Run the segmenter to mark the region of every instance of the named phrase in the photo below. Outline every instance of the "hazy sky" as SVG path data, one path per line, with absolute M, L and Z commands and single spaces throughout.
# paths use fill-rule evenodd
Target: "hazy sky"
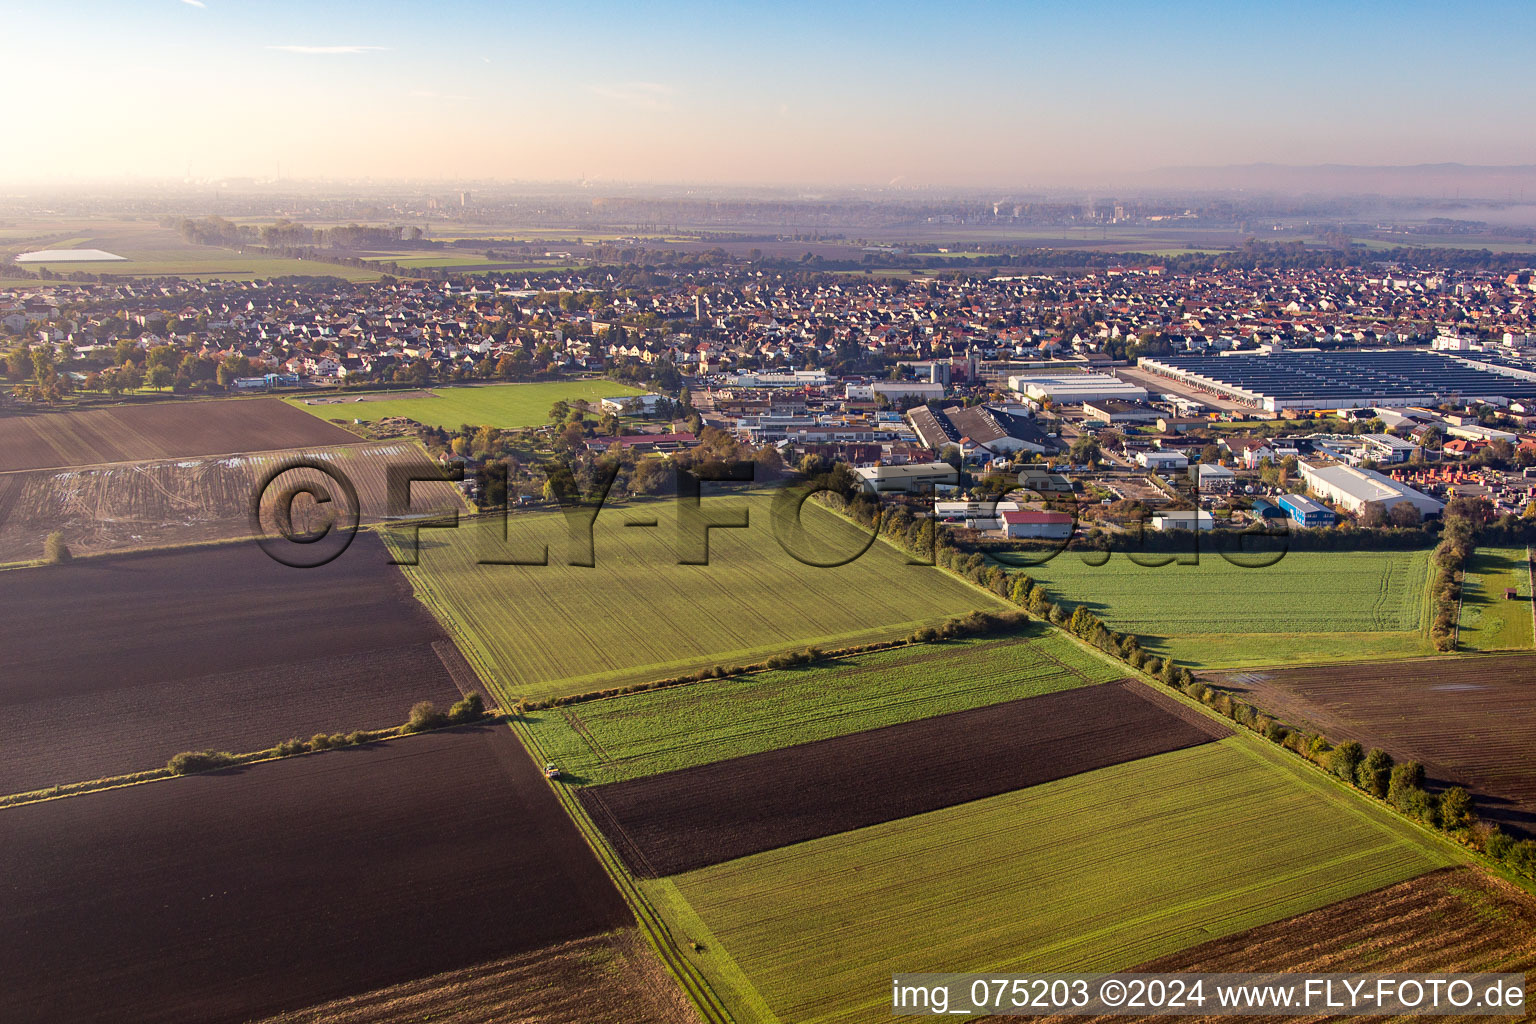
M 290 177 L 419 177 L 829 184 L 1027 185 L 1117 181 L 1157 166 L 1241 163 L 1536 163 L 1536 95 L 1527 78 L 1536 3 L 1089 2 L 981 4 L 663 3 L 348 2 L 344 0 L 0 0 L 7 88 L 0 178 L 20 181 L 238 175 Z

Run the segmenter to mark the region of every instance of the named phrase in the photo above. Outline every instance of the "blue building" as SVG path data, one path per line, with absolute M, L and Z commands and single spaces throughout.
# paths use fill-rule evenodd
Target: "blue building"
M 1267 519 L 1282 519 L 1287 517 L 1287 513 L 1265 498 L 1256 498 L 1252 501 L 1251 508 L 1252 514 L 1256 517 Z
M 1277 500 L 1278 506 L 1296 523 L 1304 527 L 1317 527 L 1333 525 L 1336 520 L 1335 512 L 1301 495 L 1288 494 L 1280 496 Z

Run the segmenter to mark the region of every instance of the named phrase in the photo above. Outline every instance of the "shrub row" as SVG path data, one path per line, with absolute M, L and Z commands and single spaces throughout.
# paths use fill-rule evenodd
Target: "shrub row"
M 916 644 L 1014 631 L 1028 621 L 1028 616 L 1021 613 L 973 611 L 960 618 L 953 618 L 935 627 L 923 627 L 902 639 L 877 642 L 824 651 L 816 647 L 808 647 L 802 651 L 782 653 L 760 662 L 740 665 L 715 665 L 684 675 L 663 678 L 619 687 L 543 699 L 519 701 L 513 709 L 519 713 L 535 711 L 751 673 L 804 666 Z
M 184 775 L 215 770 L 275 757 L 283 757 L 359 745 L 387 738 L 480 720 L 485 714 L 483 699 L 478 693 L 472 693 L 450 707 L 446 714 L 441 712 L 430 702 L 420 702 L 412 707 L 408 721 L 398 728 L 315 734 L 308 740 L 291 738 L 266 749 L 246 754 L 210 750 L 181 752 L 172 757 L 166 766 L 173 775 Z

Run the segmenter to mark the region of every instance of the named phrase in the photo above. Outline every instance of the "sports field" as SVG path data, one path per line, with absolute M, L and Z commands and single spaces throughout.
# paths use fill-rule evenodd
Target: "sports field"
M 1530 565 L 1525 547 L 1481 547 L 1476 549 L 1469 562 L 1464 579 L 1458 641 L 1462 648 L 1475 651 L 1530 649 L 1533 640 L 1532 595 Z M 1515 599 L 1508 599 L 1504 596 L 1507 589 L 1515 590 Z
M 1242 568 L 1214 554 L 1201 554 L 1198 564 L 1144 567 L 1117 553 L 1101 566 L 1092 566 L 1068 552 L 1025 571 L 1065 605 L 1086 605 L 1114 628 L 1138 633 L 1150 649 L 1168 653 L 1197 668 L 1223 668 L 1432 654 L 1428 638 L 1428 551 L 1292 551 L 1268 568 Z
M 1028 789 L 792 846 L 642 884 L 655 903 L 701 951 L 691 955 L 744 1021 L 847 1022 L 888 1018 L 890 976 L 897 972 L 1087 971 L 1119 969 L 1202 942 L 1386 886 L 1454 862 L 1451 850 L 1254 738 L 1238 737 L 1106 768 Z
M 566 516 L 551 512 L 510 514 L 503 540 L 501 520 L 480 520 L 453 530 L 424 531 L 418 564 L 405 570 L 418 595 L 440 616 L 506 701 L 595 691 L 712 668 L 759 662 L 776 653 L 815 645 L 827 650 L 900 637 L 971 610 L 1004 608 L 1001 601 L 934 567 L 907 565 L 907 555 L 880 541 L 846 565 L 826 569 L 797 560 L 778 543 L 771 520 L 772 494 L 761 491 L 705 494 L 696 510 L 683 514 L 684 502 L 667 500 L 606 509 L 598 514 L 589 535 L 579 527 L 573 540 Z M 857 552 L 869 538 L 846 520 L 808 503 L 802 520 L 818 551 Z M 745 512 L 748 528 L 705 530 L 698 516 L 723 518 Z M 536 562 L 547 555 L 549 565 L 482 564 L 485 560 Z M 591 558 L 592 568 L 572 563 Z
M 1113 680 L 1125 676 L 1125 668 L 1075 643 L 1058 631 L 1033 623 L 1017 636 L 925 644 L 859 655 L 822 664 L 688 684 L 529 713 L 527 723 L 542 751 L 574 778 L 591 785 L 636 778 L 939 715 Z
M 365 397 L 350 393 L 330 399 L 290 398 L 289 403 L 322 419 L 378 421 L 387 417 L 405 417 L 432 427 L 455 430 L 464 425 L 515 428 L 546 424 L 550 408 L 558 401 L 585 401 L 595 403 L 602 398 L 644 394 L 642 389 L 604 380 L 589 380 L 434 388 L 426 395 L 392 399 L 375 395 Z

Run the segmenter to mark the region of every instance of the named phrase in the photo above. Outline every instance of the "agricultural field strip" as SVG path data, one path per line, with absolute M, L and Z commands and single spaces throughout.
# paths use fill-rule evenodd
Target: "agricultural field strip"
M 523 717 L 543 748 L 569 774 L 589 784 L 613 782 L 972 708 L 1121 678 L 1124 667 L 1078 645 L 1059 632 L 1034 623 L 1024 635 L 926 644 L 856 655 L 823 664 L 699 682 L 531 712 Z
M 1129 679 L 963 711 L 582 790 L 576 794 L 637 876 L 672 875 L 772 849 L 910 816 L 1229 736 L 1230 729 Z
M 0 903 L 0 981 L 9 1021 L 198 1021 L 234 1024 L 629 926 L 633 918 L 539 773 L 507 729 L 488 725 L 436 732 L 363 748 L 271 761 L 234 773 L 214 773 L 0 810 L 0 867 L 15 898 Z M 373 935 L 366 958 L 355 955 L 358 935 Z
M 1141 567 L 1118 555 L 1101 567 L 1088 566 L 1068 553 L 1024 571 L 1066 605 L 1086 604 L 1117 628 L 1159 636 L 1188 636 L 1203 633 L 1297 633 L 1414 631 L 1423 627 L 1427 615 L 1428 551 L 1347 552 L 1293 551 L 1272 567 L 1255 569 L 1239 568 L 1214 555 L 1204 555 L 1196 566 Z
M 425 699 L 451 703 L 460 691 L 432 645 L 445 639 L 441 626 L 411 597 L 406 582 L 387 562 L 386 550 L 375 535 L 365 532 L 343 557 L 319 569 L 297 570 L 276 564 L 249 542 L 79 560 L 69 566 L 8 570 L 4 576 L 9 609 L 5 672 L 0 678 L 0 788 L 9 793 L 161 766 L 172 754 L 196 747 L 256 750 L 296 735 L 395 725 L 403 721 L 412 703 Z
M 316 420 L 273 398 L 213 400 L 95 408 L 64 412 L 0 416 L 0 471 L 55 469 L 281 450 L 286 448 L 344 446 L 358 443 L 358 438 L 336 426 Z
M 1457 862 L 1455 849 L 1344 790 L 1250 736 L 1237 737 L 1163 754 L 982 800 L 779 849 L 643 885 L 679 928 L 702 928 L 713 951 L 694 958 L 723 992 L 735 995 L 741 1020 L 784 1020 L 804 1024 L 863 1020 L 885 1010 L 889 975 L 899 971 L 1045 971 L 1121 969 L 1197 942 L 1283 918 Z M 759 1001 L 771 1012 L 752 1012 Z
M 1530 973 L 1536 966 L 1536 901 L 1513 885 L 1468 867 L 1439 870 L 1295 917 L 1240 932 L 1135 966 L 1135 972 L 1439 973 L 1492 971 Z M 1167 1017 L 1040 1017 L 1041 1024 L 1106 1024 L 1135 1021 L 1145 1024 L 1167 1022 Z M 1008 1024 L 1012 1017 L 984 1018 L 984 1024 Z M 1321 1024 L 1331 1017 L 1291 1018 Z M 1470 1024 L 1486 1017 L 1447 1018 Z M 1217 1021 L 1215 1016 L 1184 1020 Z M 1528 993 L 1536 992 L 1536 984 L 1526 986 Z
M 1510 547 L 1479 547 L 1474 550 L 1464 575 L 1458 637 L 1460 645 L 1472 650 L 1530 650 L 1533 645 L 1533 610 L 1530 561 L 1525 546 Z M 1516 591 L 1517 600 L 1508 600 L 1503 596 L 1507 588 Z
M 742 507 L 754 510 L 750 529 L 711 531 L 709 565 L 678 565 L 676 507 L 671 501 L 650 504 L 661 524 L 653 530 L 627 529 L 624 521 L 630 510 L 614 509 L 598 516 L 595 528 L 595 569 L 560 564 L 567 551 L 565 520 L 558 514 L 516 515 L 508 519 L 509 542 L 501 541 L 501 522 L 486 519 L 423 541 L 419 565 L 405 570 L 418 594 L 445 619 L 456 622 L 496 675 L 494 683 L 507 699 L 573 694 L 657 678 L 714 664 L 751 662 L 807 643 L 833 647 L 903 636 L 915 628 L 975 609 L 1004 607 L 1001 600 L 931 567 L 905 565 L 905 555 L 882 543 L 849 565 L 825 570 L 801 564 L 782 552 L 769 534 L 768 496 L 754 492 L 706 499 L 704 509 Z M 818 538 L 861 538 L 854 527 L 827 511 L 808 504 L 809 533 Z M 480 565 L 479 559 L 536 556 L 547 542 L 552 559 L 549 566 Z
M 556 382 L 435 387 L 427 394 L 392 398 L 383 393 L 366 393 L 366 400 L 346 401 L 365 396 L 339 392 L 325 397 L 343 399 L 312 405 L 301 396 L 284 399 L 292 407 L 324 421 L 343 416 L 371 421 L 399 416 L 444 429 L 456 430 L 464 424 L 505 428 L 536 426 L 547 422 L 550 408 L 557 401 L 583 400 L 594 403 L 603 398 L 646 394 L 643 389 L 601 379 Z
M 1379 746 L 1400 759 L 1419 759 L 1438 783 L 1457 782 L 1467 787 L 1478 800 L 1482 816 L 1536 835 L 1536 708 L 1532 702 L 1536 655 L 1506 654 L 1332 666 L 1326 669 L 1295 669 L 1230 673 L 1212 680 L 1283 720 L 1322 732 L 1336 742 L 1352 739 L 1367 747 Z

